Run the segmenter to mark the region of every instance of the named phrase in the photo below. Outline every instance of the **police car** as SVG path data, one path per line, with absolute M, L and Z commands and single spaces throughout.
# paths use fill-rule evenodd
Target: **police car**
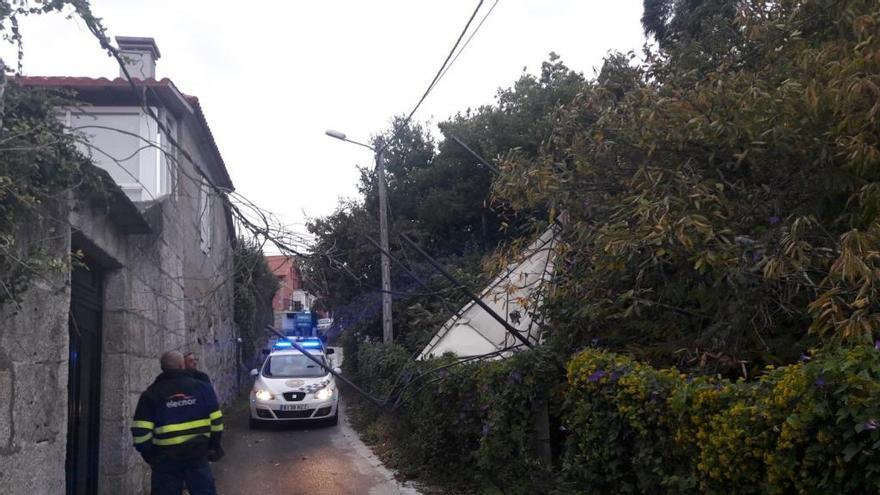
M 250 394 L 250 425 L 253 429 L 263 423 L 276 422 L 312 420 L 322 420 L 332 425 L 338 424 L 338 406 L 339 392 L 333 375 L 294 347 L 289 341 L 281 340 L 274 344 L 273 348 L 260 369 L 253 369 L 250 374 L 256 378 Z M 334 350 L 325 348 L 322 341 L 316 338 L 300 338 L 295 340 L 306 352 L 329 367 L 333 366 L 331 355 Z M 338 373 L 340 369 L 333 368 Z

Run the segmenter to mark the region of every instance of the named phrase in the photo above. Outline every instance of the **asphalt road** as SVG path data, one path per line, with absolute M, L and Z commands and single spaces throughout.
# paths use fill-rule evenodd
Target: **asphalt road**
M 418 490 L 395 481 L 392 475 L 360 440 L 350 426 L 342 407 L 338 426 L 328 426 L 307 424 L 275 425 L 251 431 L 248 426 L 247 401 L 243 400 L 226 412 L 223 442 L 226 457 L 212 466 L 220 495 L 230 495 L 258 493 L 276 495 L 341 495 L 345 494 L 372 495 L 396 494 L 419 495 Z

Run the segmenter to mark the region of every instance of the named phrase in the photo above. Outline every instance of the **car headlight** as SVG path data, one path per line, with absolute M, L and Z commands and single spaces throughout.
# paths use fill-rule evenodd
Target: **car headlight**
M 273 399 L 274 397 L 272 393 L 267 390 L 261 389 L 257 389 L 255 392 L 255 397 L 259 400 L 264 401 L 268 401 Z
M 329 400 L 333 395 L 333 389 L 330 387 L 325 387 L 315 393 L 315 398 L 319 400 Z

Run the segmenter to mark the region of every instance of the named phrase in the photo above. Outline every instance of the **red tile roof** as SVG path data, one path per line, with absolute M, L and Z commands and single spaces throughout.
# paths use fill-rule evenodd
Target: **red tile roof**
M 15 79 L 23 85 L 28 86 L 51 87 L 68 87 L 72 88 L 91 87 L 99 88 L 102 87 L 130 87 L 130 83 L 126 79 L 122 78 L 109 79 L 104 77 L 97 78 L 83 77 L 53 76 L 20 76 Z M 173 82 L 168 78 L 164 78 L 160 80 L 152 79 L 133 79 L 136 85 L 145 85 L 149 87 L 157 87 L 174 86 Z
M 24 86 L 51 88 L 67 88 L 82 92 L 91 91 L 111 90 L 115 93 L 109 97 L 124 95 L 137 96 L 130 93 L 131 85 L 127 79 L 121 78 L 110 79 L 104 78 L 53 76 L 21 76 L 13 80 Z M 136 86 L 166 92 L 185 102 L 186 110 L 195 115 L 199 125 L 207 136 L 207 140 L 220 166 L 221 182 L 219 186 L 232 190 L 234 188 L 226 166 L 204 114 L 198 98 L 180 92 L 171 80 L 166 77 L 160 80 L 150 79 L 133 79 Z M 160 94 L 157 98 L 167 105 L 174 103 Z

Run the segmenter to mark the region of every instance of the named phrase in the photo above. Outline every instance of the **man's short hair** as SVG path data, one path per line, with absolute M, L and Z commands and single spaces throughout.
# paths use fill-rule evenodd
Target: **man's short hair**
M 164 371 L 179 369 L 184 369 L 184 361 L 183 356 L 180 352 L 176 351 L 168 351 L 163 354 L 160 359 L 160 366 L 163 372 Z

